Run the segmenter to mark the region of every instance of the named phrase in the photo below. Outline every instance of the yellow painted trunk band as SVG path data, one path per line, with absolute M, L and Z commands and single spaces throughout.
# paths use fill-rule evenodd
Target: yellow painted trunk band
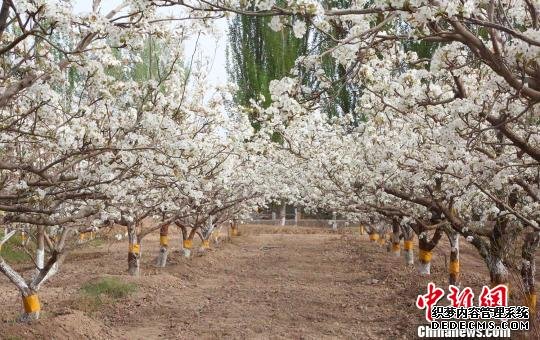
M 396 252 L 400 250 L 400 244 L 398 243 L 393 243 L 392 246 L 392 251 Z
M 427 251 L 425 250 L 419 249 L 419 260 L 421 260 L 423 262 L 427 263 L 431 262 L 432 258 L 432 253 L 431 251 Z
M 209 240 L 203 240 L 202 245 L 203 248 L 205 249 L 210 248 L 210 244 Z
M 450 261 L 449 268 L 449 273 L 454 274 L 458 274 L 460 271 L 460 262 L 458 261 Z
M 140 244 L 130 244 L 129 247 L 129 251 L 130 253 L 139 254 L 140 252 Z
M 528 307 L 533 310 L 536 310 L 537 299 L 537 295 L 535 294 L 525 294 L 525 302 Z
M 160 245 L 163 246 L 168 246 L 168 236 L 160 236 Z
M 371 241 L 377 241 L 379 238 L 379 234 L 375 233 L 371 234 L 370 233 L 369 237 Z
M 183 248 L 190 249 L 192 248 L 192 240 L 183 240 Z
M 404 250 L 412 250 L 413 248 L 413 241 L 407 240 L 405 241 L 404 242 L 404 247 L 403 245 Z
M 232 228 L 231 229 L 231 235 L 234 236 L 238 236 L 239 232 L 238 233 L 238 228 L 234 227 Z
M 40 311 L 40 302 L 37 294 L 36 294 L 25 297 L 23 297 L 23 302 L 24 308 L 26 313 L 34 313 Z

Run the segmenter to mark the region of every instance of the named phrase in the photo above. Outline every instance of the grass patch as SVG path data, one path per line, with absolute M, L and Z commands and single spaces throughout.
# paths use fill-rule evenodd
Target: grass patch
M 89 296 L 94 297 L 106 296 L 110 298 L 117 299 L 122 298 L 136 291 L 137 287 L 134 283 L 127 283 L 123 282 L 116 278 L 103 278 L 97 281 L 87 283 L 80 288 L 85 294 Z
M 6 262 L 18 264 L 19 263 L 29 262 L 31 259 L 29 255 L 25 251 L 22 245 L 22 240 L 20 235 L 14 235 L 3 245 L 0 251 L 1 256 Z M 3 232 L 1 237 L 3 237 Z
M 137 290 L 137 285 L 133 283 L 126 283 L 114 277 L 105 277 L 94 282 L 89 282 L 83 285 L 80 289 L 87 295 L 97 297 L 104 295 L 114 299 L 119 299 L 125 297 L 129 295 Z
M 96 312 L 105 304 L 127 296 L 131 294 L 137 290 L 137 286 L 132 283 L 126 283 L 116 278 L 103 278 L 96 281 L 84 284 L 81 288 L 81 294 L 74 302 L 74 308 L 86 312 Z
M 94 238 L 94 239 L 87 242 L 85 243 L 89 246 L 92 247 L 100 247 L 105 244 L 105 241 L 103 239 L 99 238 Z

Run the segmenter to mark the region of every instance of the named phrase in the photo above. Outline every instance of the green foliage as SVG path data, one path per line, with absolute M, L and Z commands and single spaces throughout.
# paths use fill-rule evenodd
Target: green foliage
M 235 101 L 239 106 L 250 107 L 250 100 L 260 101 L 261 95 L 265 97 L 262 103 L 266 108 L 271 103 L 269 85 L 272 80 L 282 78 L 289 75 L 290 70 L 294 67 L 296 59 L 301 55 L 306 54 L 308 45 L 308 34 L 300 39 L 295 37 L 290 27 L 286 27 L 280 32 L 273 31 L 268 25 L 271 19 L 270 17 L 259 17 L 237 16 L 229 22 L 229 44 L 227 53 L 228 57 L 227 70 L 232 81 L 236 83 L 239 89 L 235 95 Z M 254 128 L 259 131 L 260 126 L 254 115 L 250 113 L 250 119 Z
M 130 283 L 126 283 L 116 278 L 103 278 L 92 282 L 88 282 L 81 287 L 81 293 L 73 301 L 73 308 L 89 313 L 97 312 L 103 305 L 114 302 L 118 299 L 123 298 L 131 294 L 137 290 L 137 285 Z
M 423 41 L 408 41 L 403 43 L 404 47 L 406 51 L 412 51 L 416 52 L 419 58 L 427 58 L 431 59 L 435 51 L 438 47 L 439 46 L 435 43 L 422 40 Z
M 144 42 L 142 50 L 136 55 L 141 60 L 129 64 L 127 68 L 123 66 L 111 66 L 106 69 L 107 74 L 119 80 L 134 80 L 139 83 L 144 83 L 150 80 L 158 80 L 166 73 L 162 56 L 165 51 L 166 46 L 155 38 L 149 36 Z M 113 48 L 112 53 L 117 59 L 121 60 L 120 50 Z
M 98 248 L 104 245 L 105 243 L 105 241 L 101 238 L 97 237 L 91 240 L 86 243 L 87 246 L 94 247 Z
M 136 63 L 134 67 L 131 70 L 131 78 L 139 82 L 143 82 L 147 80 L 155 79 L 159 79 L 163 72 L 161 60 L 161 54 L 163 50 L 163 46 L 159 44 L 156 40 L 149 37 L 145 42 L 144 47 L 140 54 L 141 62 Z
M 323 107 L 329 117 L 341 116 L 345 114 L 352 114 L 355 125 L 365 117 L 358 117 L 355 110 L 356 99 L 360 94 L 360 90 L 361 84 L 354 84 L 346 79 L 348 77 L 346 68 L 342 65 L 338 64 L 330 54 L 326 54 L 322 59 L 321 63 L 326 76 L 333 84 L 327 92 L 327 99 L 323 101 Z M 326 35 L 316 31 L 314 41 L 314 47 L 320 54 L 335 47 L 337 43 Z M 347 23 L 339 21 L 341 19 L 335 19 L 330 21 L 331 27 L 330 34 L 335 38 L 340 40 L 345 38 L 347 33 Z M 351 0 L 324 0 L 324 8 L 346 8 L 351 6 Z
M 17 336 L 8 336 L 4 339 L 7 340 L 21 340 L 24 338 Z
M 30 257 L 25 251 L 22 245 L 22 240 L 20 235 L 14 235 L 3 245 L 0 251 L 0 254 L 5 261 L 12 264 L 23 263 L 31 261 Z M 2 231 L 1 239 L 4 236 Z
M 117 299 L 125 297 L 136 291 L 137 289 L 136 285 L 132 283 L 127 283 L 123 282 L 116 278 L 103 278 L 94 282 L 89 282 L 83 285 L 81 289 L 85 294 L 91 297 L 100 298 L 104 296 L 115 299 Z

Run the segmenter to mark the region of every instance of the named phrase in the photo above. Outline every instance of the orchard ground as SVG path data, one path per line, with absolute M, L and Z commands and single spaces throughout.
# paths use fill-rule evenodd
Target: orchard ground
M 158 252 L 158 236 L 150 236 L 143 244 L 143 260 L 140 279 L 131 277 L 125 273 L 127 242 L 91 242 L 69 255 L 59 272 L 40 293 L 43 310 L 42 319 L 30 325 L 14 322 L 21 311 L 19 294 L 4 276 L 0 278 L 0 339 L 46 338 L 141 339 L 247 338 L 304 339 L 323 338 L 388 339 L 409 339 L 415 337 L 417 325 L 424 324 L 423 313 L 413 305 L 418 294 L 423 294 L 430 279 L 442 286 L 447 282 L 446 268 L 448 245 L 445 239 L 434 251 L 431 278 L 417 276 L 415 268 L 406 266 L 403 259 L 394 257 L 384 247 L 368 241 L 368 235 L 359 236 L 357 230 L 347 229 L 334 233 L 327 229 L 298 227 L 242 226 L 242 235 L 189 259 L 184 259 L 176 250 L 181 238 L 178 233 L 171 235 L 171 253 L 167 268 L 155 268 L 154 260 Z M 488 273 L 472 247 L 464 243 L 461 254 L 462 283 L 479 293 L 481 285 L 488 281 Z M 136 289 L 121 297 L 91 297 L 82 289 L 106 278 Z M 519 292 L 510 297 L 513 305 L 520 301 Z

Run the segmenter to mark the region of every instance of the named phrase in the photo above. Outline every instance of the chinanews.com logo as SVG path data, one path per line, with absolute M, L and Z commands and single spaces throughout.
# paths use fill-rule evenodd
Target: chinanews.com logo
M 427 294 L 417 296 L 416 305 L 419 309 L 425 310 L 425 317 L 429 324 L 418 326 L 417 335 L 421 338 L 450 338 L 454 337 L 487 338 L 511 338 L 511 331 L 529 331 L 529 308 L 525 306 L 508 306 L 508 288 L 504 285 L 499 285 L 492 288 L 484 286 L 478 298 L 478 305 L 474 305 L 474 294 L 471 288 L 467 287 L 461 290 L 457 286 L 450 285 L 448 294 L 441 288 L 430 282 L 427 288 Z M 445 295 L 450 304 L 446 306 L 436 305 Z

